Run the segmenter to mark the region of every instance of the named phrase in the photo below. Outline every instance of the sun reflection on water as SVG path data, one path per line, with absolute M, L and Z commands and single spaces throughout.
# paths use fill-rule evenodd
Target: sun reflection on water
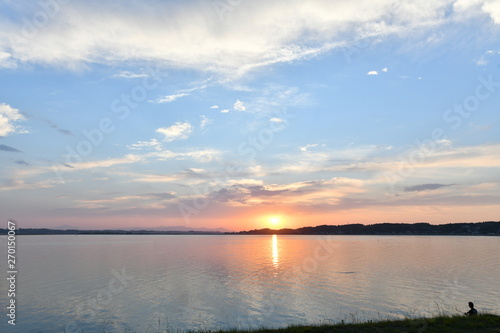
M 278 268 L 279 266 L 279 256 L 278 243 L 278 239 L 277 235 L 273 235 L 272 238 L 272 260 L 274 268 Z

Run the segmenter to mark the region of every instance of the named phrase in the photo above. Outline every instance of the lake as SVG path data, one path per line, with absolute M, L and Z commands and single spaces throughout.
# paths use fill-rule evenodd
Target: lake
M 55 236 L 17 236 L 18 279 L 17 318 L 16 332 L 95 332 L 153 332 L 176 330 L 282 327 L 292 324 L 315 323 L 430 315 L 442 312 L 457 314 L 468 310 L 467 303 L 472 300 L 479 310 L 500 314 L 500 237 L 464 236 L 278 236 L 220 235 L 59 235 Z M 4 277 L 0 286 L 0 299 L 3 310 L 0 332 L 15 331 L 6 323 L 7 285 Z M 6 257 L 0 263 L 3 274 L 7 276 Z M 6 249 L 6 238 L 2 237 L 1 246 Z

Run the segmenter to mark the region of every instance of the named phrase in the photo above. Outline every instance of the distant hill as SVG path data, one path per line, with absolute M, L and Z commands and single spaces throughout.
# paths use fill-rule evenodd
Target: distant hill
M 63 235 L 67 234 L 76 235 L 97 235 L 95 234 L 104 235 L 182 235 L 180 234 L 219 235 L 224 234 L 224 228 L 221 232 L 215 229 L 195 228 L 192 229 L 188 228 L 184 230 L 158 230 L 136 228 L 132 229 L 117 229 L 95 230 L 66 229 L 62 230 L 60 229 L 38 228 L 21 228 L 15 231 L 17 235 Z M 7 229 L 0 229 L 0 235 L 6 235 L 8 231 Z
M 335 225 L 323 225 L 311 227 L 304 227 L 296 229 L 282 229 L 278 230 L 270 229 L 259 229 L 247 231 L 235 232 L 229 232 L 225 229 L 192 228 L 180 226 L 175 227 L 140 228 L 105 230 L 54 229 L 42 228 L 23 228 L 15 231 L 17 235 L 31 235 L 84 234 L 98 234 L 139 235 L 149 234 L 154 235 L 179 235 L 184 234 L 215 235 L 268 235 L 272 234 L 283 235 L 485 235 L 500 236 L 500 222 L 488 221 L 487 222 L 463 223 L 455 223 L 435 225 L 427 223 L 384 223 L 367 225 L 359 224 Z M 6 235 L 8 230 L 6 229 L 0 229 L 0 235 Z
M 282 229 L 278 230 L 268 229 L 264 229 L 236 232 L 231 234 L 257 235 L 266 234 L 291 235 L 500 235 L 500 222 L 487 221 L 489 222 L 463 223 L 455 223 L 435 225 L 427 223 L 416 223 L 412 224 L 404 223 L 384 223 L 367 225 L 359 224 L 335 225 L 323 225 L 312 227 L 304 227 L 296 229 Z
M 134 231 L 141 230 L 162 231 L 179 231 L 188 232 L 192 231 L 199 232 L 230 232 L 232 231 L 224 228 L 195 228 L 183 226 L 163 226 L 161 227 L 141 228 L 135 227 L 137 228 L 125 228 L 121 230 L 130 230 Z
M 59 230 L 76 230 L 81 228 L 75 226 L 64 224 L 63 225 L 55 226 L 54 229 Z

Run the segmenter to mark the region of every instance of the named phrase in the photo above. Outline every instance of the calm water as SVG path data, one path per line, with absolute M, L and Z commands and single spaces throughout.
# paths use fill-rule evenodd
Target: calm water
M 467 301 L 474 301 L 478 310 L 500 313 L 500 237 L 402 236 L 139 236 L 90 236 L 18 236 L 18 304 L 17 331 L 28 332 L 100 331 L 113 332 L 154 332 L 168 330 L 281 327 L 291 324 L 360 319 L 427 315 L 440 312 L 459 313 L 467 310 Z M 1 279 L 0 300 L 4 310 L 8 300 L 6 279 Z M 3 309 L 0 332 L 11 331 Z M 1 259 L 1 273 L 6 275 L 6 260 Z M 5 237 L 0 245 L 6 249 Z

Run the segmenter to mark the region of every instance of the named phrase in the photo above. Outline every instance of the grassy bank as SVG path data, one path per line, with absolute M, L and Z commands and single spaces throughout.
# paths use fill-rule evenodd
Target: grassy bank
M 442 316 L 431 318 L 392 320 L 351 324 L 322 325 L 314 326 L 292 326 L 288 328 L 278 329 L 263 329 L 250 331 L 256 333 L 289 333 L 318 333 L 322 332 L 343 333 L 387 332 L 402 333 L 444 333 L 448 332 L 459 333 L 500 332 L 500 316 L 487 314 L 473 317 L 459 316 Z M 217 333 L 232 333 L 249 332 L 246 330 L 234 330 L 230 331 L 220 331 Z M 215 331 L 206 331 L 210 333 Z

